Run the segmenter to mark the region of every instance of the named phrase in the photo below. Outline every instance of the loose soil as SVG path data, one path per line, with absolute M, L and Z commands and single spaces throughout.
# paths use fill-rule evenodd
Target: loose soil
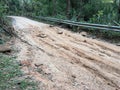
M 25 75 L 30 77 L 33 80 L 38 82 L 38 90 L 120 90 L 120 47 L 111 44 L 103 41 L 98 40 L 85 37 L 80 34 L 71 32 L 69 30 L 54 26 L 52 27 L 51 28 L 49 24 L 46 24 L 28 19 L 23 17 L 11 16 L 12 20 L 12 24 L 14 28 L 14 31 L 17 36 L 14 41 L 14 47 L 17 51 L 16 50 L 17 55 L 17 59 L 22 67 L 21 68 Z

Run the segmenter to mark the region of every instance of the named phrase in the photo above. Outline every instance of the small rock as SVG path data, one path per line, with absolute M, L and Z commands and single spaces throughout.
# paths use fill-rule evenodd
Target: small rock
M 120 43 L 117 43 L 119 44 L 115 44 L 118 46 L 120 46 Z
M 74 62 L 69 62 L 72 64 L 74 64 Z
M 39 34 L 38 37 L 45 38 L 48 36 L 45 34 Z
M 12 52 L 11 46 L 10 48 L 8 45 L 0 45 L 0 53 L 4 53 L 7 54 Z
M 82 41 L 85 42 L 87 42 L 87 40 Z
M 85 32 L 81 32 L 80 34 L 85 37 L 86 35 L 87 37 L 87 33 Z
M 112 84 L 108 83 L 106 84 L 110 85 Z
M 61 34 L 62 34 L 64 33 L 60 30 L 56 33 Z
M 49 27 L 54 27 L 54 25 L 50 25 Z
M 76 76 L 74 75 L 71 76 L 74 78 L 76 78 Z

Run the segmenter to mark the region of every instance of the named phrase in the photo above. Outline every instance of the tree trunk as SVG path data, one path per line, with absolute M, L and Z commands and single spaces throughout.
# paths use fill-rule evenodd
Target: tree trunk
M 117 6 L 118 12 L 118 23 L 120 19 L 120 0 L 114 0 L 114 4 Z
M 120 21 L 120 3 L 119 1 L 118 13 L 118 21 Z
M 52 0 L 53 6 L 53 10 L 52 15 L 55 16 L 56 14 L 56 7 L 57 9 L 56 4 L 56 0 Z
M 70 19 L 71 18 L 70 15 L 71 5 L 71 1 L 69 0 L 65 0 L 67 1 L 66 14 L 67 18 Z

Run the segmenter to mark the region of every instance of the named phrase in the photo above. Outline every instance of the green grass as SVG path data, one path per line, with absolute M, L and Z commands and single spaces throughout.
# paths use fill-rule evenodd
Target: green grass
M 28 79 L 18 79 L 22 77 L 22 73 L 19 66 L 16 61 L 15 58 L 11 57 L 6 55 L 0 54 L 0 90 L 36 90 L 36 83 L 31 81 Z
M 16 57 L 14 57 L 0 53 L 0 90 L 37 90 L 37 83 L 32 81 L 30 78 L 25 78 L 24 79 L 23 74 L 20 68 L 19 64 L 16 59 Z M 11 36 L 7 35 L 5 35 L 7 34 L 3 32 L 1 28 L 0 30 L 0 45 L 4 44 L 11 39 Z

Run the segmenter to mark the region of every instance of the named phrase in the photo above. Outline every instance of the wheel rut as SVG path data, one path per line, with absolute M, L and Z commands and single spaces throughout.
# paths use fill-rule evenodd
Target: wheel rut
M 17 36 L 15 41 L 14 42 L 14 47 L 18 49 L 17 58 L 18 61 L 22 62 L 23 66 L 22 71 L 26 73 L 24 74 L 27 75 L 32 76 L 32 79 L 39 82 L 38 86 L 39 90 L 42 86 L 43 90 L 59 90 L 61 87 L 61 90 L 114 90 L 119 90 L 120 88 L 120 47 L 111 44 L 103 41 L 98 41 L 98 40 L 85 37 L 77 33 L 74 33 L 65 29 L 54 26 L 55 27 L 49 27 L 49 25 L 28 19 L 23 17 L 11 16 L 13 22 L 12 24 L 14 28 L 14 32 Z M 23 65 L 25 64 L 26 66 Z

